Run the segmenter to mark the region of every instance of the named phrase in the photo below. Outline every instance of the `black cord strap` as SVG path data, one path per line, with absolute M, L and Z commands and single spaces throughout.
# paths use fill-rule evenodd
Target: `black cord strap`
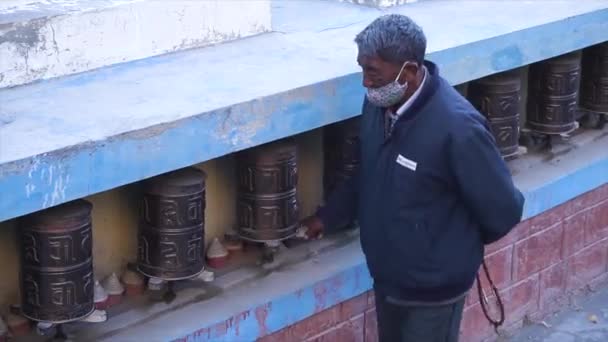
M 483 270 L 490 285 L 493 293 L 495 295 L 500 315 L 498 320 L 493 319 L 489 314 L 488 306 L 488 301 L 486 296 L 482 288 L 479 272 L 477 275 L 477 285 L 480 303 L 484 315 L 489 322 L 493 325 L 496 332 L 498 333 L 498 327 L 504 323 L 505 319 L 505 312 L 502 300 L 498 291 L 493 281 L 490 276 L 486 262 L 483 259 L 482 266 Z

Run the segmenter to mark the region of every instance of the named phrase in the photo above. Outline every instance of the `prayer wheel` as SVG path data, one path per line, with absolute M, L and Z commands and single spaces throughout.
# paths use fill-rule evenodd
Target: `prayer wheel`
M 582 53 L 582 69 L 580 93 L 579 108 L 592 112 L 608 114 L 608 42 L 584 49 Z
M 256 242 L 278 241 L 293 237 L 298 227 L 298 207 L 296 195 L 296 190 L 298 178 L 297 161 L 297 149 L 295 143 L 290 139 L 268 144 L 244 151 L 237 156 L 238 171 L 238 186 L 237 211 L 238 223 L 237 232 L 243 239 Z
M 204 267 L 204 228 L 205 198 L 206 189 L 205 184 L 206 175 L 203 171 L 193 168 L 186 168 L 157 177 L 145 182 L 138 241 L 138 270 L 146 276 L 158 278 L 169 281 L 192 278 L 202 272 Z
M 360 118 L 354 118 L 346 121 L 330 125 L 324 128 L 324 193 L 326 198 L 336 186 L 350 178 L 356 170 L 360 162 L 359 151 L 359 132 Z
M 84 200 L 76 200 L 25 217 L 19 220 L 19 234 L 21 266 L 20 281 L 22 300 L 22 314 L 32 320 L 59 324 L 79 320 L 94 312 L 94 283 L 92 257 L 92 222 L 91 215 L 92 205 Z
M 545 134 L 566 134 L 576 129 L 577 101 L 580 79 L 580 70 L 581 52 L 577 51 L 531 65 L 529 71 L 529 87 L 527 113 L 527 125 L 531 130 Z
M 511 156 L 517 153 L 519 146 L 519 137 L 520 133 L 519 122 L 521 103 L 521 81 L 520 74 L 516 71 L 511 71 L 483 78 L 470 83 L 468 91 L 469 100 L 488 120 L 497 145 L 502 155 L 505 157 Z

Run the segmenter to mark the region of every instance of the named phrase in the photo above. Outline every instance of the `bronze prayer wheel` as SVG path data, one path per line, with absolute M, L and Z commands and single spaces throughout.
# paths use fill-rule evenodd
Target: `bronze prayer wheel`
M 582 109 L 593 112 L 608 114 L 608 42 L 585 48 L 582 53 L 582 68 L 580 94 L 579 105 Z
M 84 200 L 76 200 L 25 217 L 19 220 L 19 234 L 21 265 L 20 280 L 22 303 L 22 312 L 24 316 L 35 321 L 58 323 L 64 323 L 82 319 L 94 311 L 94 283 L 92 257 L 92 222 L 91 215 L 92 205 Z
M 531 130 L 546 134 L 562 134 L 572 132 L 577 126 L 576 121 L 577 101 L 580 79 L 580 69 L 581 53 L 578 51 L 530 65 L 529 73 L 529 87 L 527 113 L 527 125 Z
M 520 133 L 519 124 L 519 120 L 521 104 L 521 79 L 518 71 L 509 71 L 480 79 L 470 83 L 468 91 L 468 96 L 470 101 L 488 120 L 497 145 L 502 155 L 506 157 L 511 156 L 517 153 L 519 146 L 519 137 Z
M 354 118 L 324 127 L 324 193 L 326 198 L 334 190 L 336 186 L 350 178 L 357 169 L 360 163 L 359 156 L 359 132 L 360 118 Z
M 202 171 L 194 168 L 186 168 L 153 178 L 145 182 L 145 187 L 140 220 L 138 244 L 138 270 L 146 276 L 169 280 L 176 280 L 192 278 L 202 272 L 204 265 L 204 239 L 205 187 L 206 174 Z
M 291 138 L 247 150 L 239 153 L 237 157 L 238 171 L 238 197 L 237 201 L 238 233 L 244 239 L 257 242 L 274 241 L 290 238 L 294 235 L 298 227 L 298 206 L 296 196 L 296 190 L 298 178 L 297 163 L 297 147 Z

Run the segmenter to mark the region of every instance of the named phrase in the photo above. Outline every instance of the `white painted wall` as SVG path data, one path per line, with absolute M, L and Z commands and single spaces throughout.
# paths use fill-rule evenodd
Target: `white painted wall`
M 185 49 L 204 46 L 248 36 L 271 30 L 271 0 L 119 0 L 0 0 L 0 88 L 19 85 L 38 80 L 76 73 L 117 63 L 130 61 Z

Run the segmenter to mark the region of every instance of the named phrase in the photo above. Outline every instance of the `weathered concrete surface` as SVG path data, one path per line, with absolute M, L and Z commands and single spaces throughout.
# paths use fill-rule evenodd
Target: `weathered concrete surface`
M 226 1 L 218 0 L 196 1 L 103 0 L 98 1 L 46 0 L 26 1 L 0 1 L 0 88 L 19 85 L 38 80 L 81 72 L 109 65 L 212 44 L 244 37 L 270 30 L 271 20 L 270 0 L 236 0 Z
M 363 94 L 353 37 L 380 13 L 378 9 L 326 1 L 276 2 L 273 13 L 273 28 L 277 32 L 203 48 L 118 65 L 82 74 L 0 91 L 0 191 L 11 196 L 0 196 L 0 221 L 28 213 L 274 140 L 311 130 L 359 114 Z M 551 11 L 541 11 L 542 6 L 535 2 L 478 1 L 474 2 L 422 2 L 389 8 L 386 12 L 406 13 L 423 25 L 429 40 L 429 59 L 437 62 L 444 77 L 456 84 L 574 50 L 608 39 L 608 0 L 583 2 L 572 8 L 570 1 L 553 1 Z M 490 11 L 496 14 L 491 17 L 484 15 Z
M 393 6 L 402 5 L 404 4 L 417 2 L 419 0 L 340 0 L 338 1 L 344 2 L 348 2 L 356 4 L 375 7 L 380 8 L 385 8 Z
M 540 322 L 533 323 L 505 340 L 516 342 L 524 341 L 531 342 L 603 342 L 608 341 L 608 287 L 605 283 L 604 286 L 593 292 L 591 292 L 584 297 L 572 299 L 570 305 L 562 311 Z

